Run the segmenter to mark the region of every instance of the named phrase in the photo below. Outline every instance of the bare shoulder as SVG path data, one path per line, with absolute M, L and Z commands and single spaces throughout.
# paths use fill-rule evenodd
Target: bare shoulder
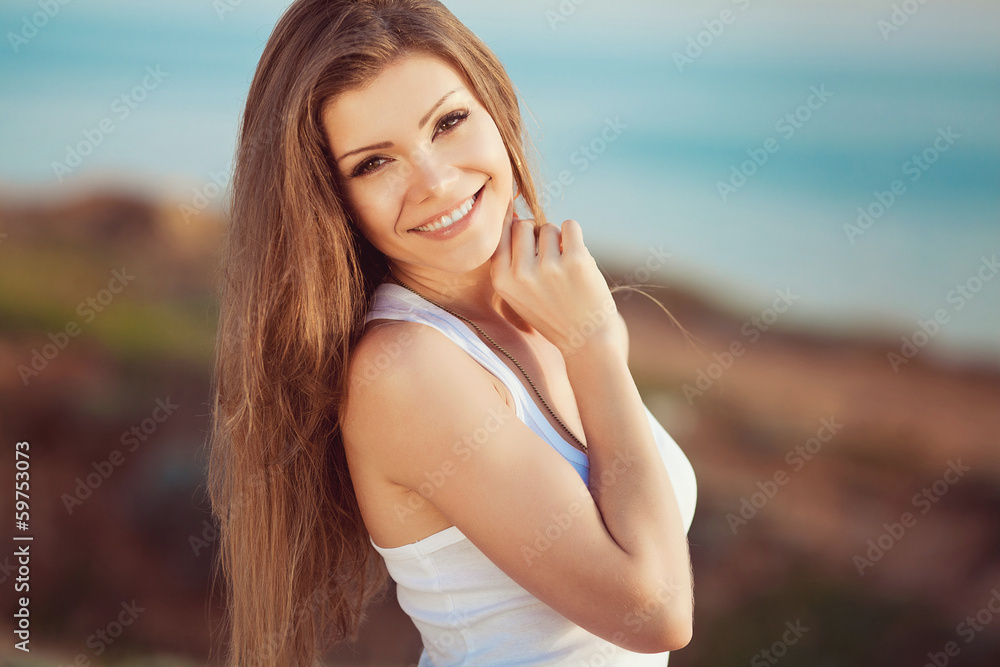
M 365 332 L 351 353 L 349 372 L 349 385 L 351 389 L 368 387 L 384 373 L 399 370 L 399 365 L 423 358 L 415 347 L 421 345 L 430 328 L 419 323 L 400 320 L 389 320 L 378 324 Z
M 398 461 L 400 442 L 393 434 L 408 427 L 418 427 L 427 413 L 426 402 L 439 382 L 445 381 L 470 393 L 482 393 L 484 397 L 499 396 L 488 372 L 442 333 L 430 326 L 416 322 L 397 320 L 378 325 L 366 332 L 352 352 L 348 374 L 348 397 L 342 413 L 342 426 L 347 447 L 364 452 L 367 458 L 376 456 L 389 462 Z M 389 478 L 399 483 L 389 469 L 383 469 Z

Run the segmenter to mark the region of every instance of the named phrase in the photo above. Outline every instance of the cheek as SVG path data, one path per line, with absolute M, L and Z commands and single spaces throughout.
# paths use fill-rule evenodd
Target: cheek
M 513 179 L 512 170 L 508 154 L 501 135 L 497 127 L 491 121 L 485 129 L 479 135 L 480 139 L 477 143 L 477 150 L 479 158 L 485 163 L 490 164 L 495 172 L 494 176 L 507 182 Z
M 378 222 L 380 210 L 384 209 L 384 197 L 377 192 L 377 188 L 367 187 L 353 187 L 348 192 L 348 199 L 355 217 L 358 222 L 362 227 L 367 228 Z
M 362 234 L 373 246 L 385 253 L 387 248 L 385 241 L 392 232 L 393 226 L 399 207 L 398 202 L 394 203 L 392 194 L 385 191 L 373 183 L 372 185 L 350 186 L 344 191 L 350 206 L 352 218 Z

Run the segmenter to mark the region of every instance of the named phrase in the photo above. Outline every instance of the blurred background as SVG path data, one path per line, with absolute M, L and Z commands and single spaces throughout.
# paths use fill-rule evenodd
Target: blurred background
M 646 284 L 697 341 L 693 345 L 656 305 L 634 293 L 617 295 L 632 334 L 630 363 L 647 405 L 690 457 L 699 479 L 699 503 L 690 539 L 696 586 L 695 636 L 670 665 L 1000 665 L 1000 5 L 984 1 L 798 3 L 750 0 L 663 3 L 646 0 L 509 0 L 501 4 L 455 0 L 445 4 L 496 51 L 520 91 L 537 152 L 550 220 L 579 219 L 591 249 L 611 279 Z M 4 638 L 0 662 L 11 665 L 216 665 L 221 593 L 209 586 L 216 537 L 203 487 L 210 373 L 217 310 L 212 291 L 237 125 L 254 68 L 286 0 L 5 1 L 0 7 L 0 429 L 4 488 L 14 488 L 15 442 L 30 442 L 30 526 L 4 534 L 31 537 L 30 654 L 14 649 L 18 541 L 0 549 Z M 421 640 L 390 592 L 371 612 L 356 645 L 338 647 L 329 665 L 413 665 Z M 15 511 L 10 491 L 0 503 L 5 518 Z

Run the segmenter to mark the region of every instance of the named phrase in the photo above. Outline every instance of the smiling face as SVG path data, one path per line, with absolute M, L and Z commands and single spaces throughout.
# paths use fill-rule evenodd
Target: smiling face
M 395 265 L 426 276 L 435 272 L 460 273 L 474 270 L 487 262 L 497 248 L 505 219 L 509 219 L 513 210 L 513 173 L 508 154 L 496 124 L 466 83 L 463 77 L 445 61 L 425 54 L 406 55 L 387 67 L 366 87 L 345 92 L 326 104 L 323 110 L 323 124 L 339 177 L 354 219 L 364 236 Z

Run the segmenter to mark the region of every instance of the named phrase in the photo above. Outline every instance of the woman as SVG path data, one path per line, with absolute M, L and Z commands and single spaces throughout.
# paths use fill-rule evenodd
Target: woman
M 229 584 L 230 664 L 313 665 L 327 643 L 355 637 L 366 603 L 395 578 L 399 600 L 423 636 L 420 665 L 666 664 L 666 652 L 686 645 L 691 635 L 692 585 L 686 537 L 694 510 L 695 476 L 683 454 L 643 405 L 627 367 L 627 332 L 602 275 L 586 248 L 579 223 L 546 224 L 528 168 L 513 85 L 492 52 L 440 4 L 431 0 L 298 0 L 284 14 L 266 47 L 247 98 L 234 177 L 231 228 L 223 260 L 210 488 L 221 535 L 221 566 Z M 536 222 L 517 217 L 518 202 Z

